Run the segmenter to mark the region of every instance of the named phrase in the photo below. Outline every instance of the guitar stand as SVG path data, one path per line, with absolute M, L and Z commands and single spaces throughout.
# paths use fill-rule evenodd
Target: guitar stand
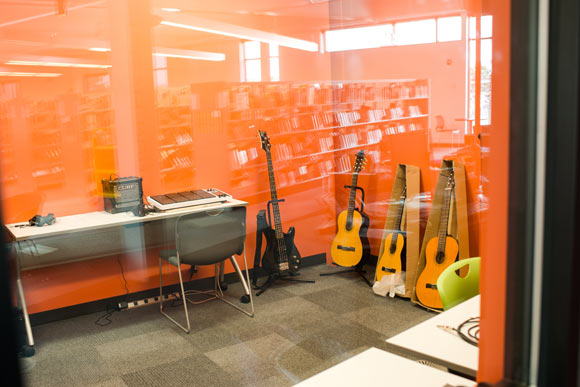
M 345 190 L 346 189 L 350 189 L 353 188 L 356 190 L 360 190 L 361 192 L 361 207 L 359 212 L 362 214 L 364 211 L 365 192 L 363 188 L 359 186 L 344 185 Z
M 320 276 L 327 276 L 355 272 L 367 283 L 369 287 L 373 287 L 371 283 L 365 276 L 366 272 L 363 268 L 364 264 L 368 258 L 368 252 L 364 252 L 363 248 L 363 256 L 361 259 L 360 263 L 353 267 L 338 271 L 331 272 L 325 273 L 320 273 Z M 348 189 L 353 188 L 361 191 L 361 206 L 360 210 L 361 216 L 364 212 L 364 206 L 365 192 L 363 188 L 358 186 L 352 187 L 354 186 L 346 185 L 343 188 Z
M 299 274 L 291 275 L 285 275 L 283 276 L 277 273 L 269 275 L 267 280 L 261 286 L 257 286 L 258 290 L 255 295 L 259 296 L 272 286 L 276 281 L 300 282 L 303 283 L 315 283 L 315 280 L 305 280 L 293 278 L 288 277 L 293 277 Z
M 251 285 L 257 290 L 256 296 L 259 296 L 272 286 L 276 281 L 298 282 L 305 283 L 315 283 L 315 280 L 306 280 L 291 278 L 299 275 L 299 273 L 294 274 L 282 275 L 278 273 L 274 273 L 269 275 L 267 280 L 260 287 L 256 284 Z M 285 199 L 278 199 L 276 200 L 269 200 L 267 203 L 267 218 L 268 224 L 271 228 L 271 205 L 275 202 L 280 203 L 285 201 Z
M 367 271 L 363 270 L 363 265 L 359 264 L 351 268 L 348 268 L 343 270 L 325 273 L 320 273 L 320 276 L 327 276 L 339 274 L 349 273 L 354 272 L 358 274 L 368 285 L 369 287 L 373 287 L 370 281 L 365 276 L 366 272 Z

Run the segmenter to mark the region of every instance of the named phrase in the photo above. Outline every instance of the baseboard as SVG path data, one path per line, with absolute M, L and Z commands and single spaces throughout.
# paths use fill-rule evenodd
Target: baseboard
M 32 326 L 36 326 L 48 323 L 72 318 L 102 311 L 116 309 L 119 304 L 123 302 L 129 303 L 135 301 L 152 298 L 159 295 L 159 288 L 155 288 L 142 291 L 113 297 L 81 304 L 66 307 L 37 313 L 30 315 L 30 321 Z M 189 281 L 184 283 L 185 290 L 200 289 L 207 289 L 213 287 L 213 277 Z M 302 258 L 302 266 L 305 267 L 326 263 L 326 254 L 322 253 Z M 225 283 L 234 283 L 239 281 L 238 276 L 234 273 L 225 274 Z M 164 286 L 164 294 L 178 292 L 179 284 L 170 285 Z M 259 268 L 258 277 L 266 274 Z

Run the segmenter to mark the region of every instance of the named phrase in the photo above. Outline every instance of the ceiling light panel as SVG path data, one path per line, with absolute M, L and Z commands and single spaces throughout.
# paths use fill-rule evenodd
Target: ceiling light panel
M 33 61 L 10 60 L 4 63 L 7 65 L 32 66 L 60 67 L 75 68 L 99 68 L 103 69 L 110 68 L 112 65 L 94 64 L 83 63 L 61 62 L 55 62 Z
M 64 74 L 58 73 L 42 73 L 20 72 L 0 72 L 0 77 L 35 77 L 54 78 L 59 77 L 63 75 Z
M 310 41 L 304 40 L 269 32 L 221 22 L 197 17 L 192 15 L 178 14 L 172 14 L 164 12 L 158 12 L 158 15 L 163 19 L 160 24 L 180 28 L 226 36 L 249 40 L 253 40 L 271 44 L 313 52 L 318 51 L 318 44 Z

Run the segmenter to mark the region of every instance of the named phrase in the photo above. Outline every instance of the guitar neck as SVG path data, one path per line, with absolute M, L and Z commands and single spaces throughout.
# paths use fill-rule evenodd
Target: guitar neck
M 269 149 L 266 152 L 268 168 L 270 188 L 272 204 L 276 238 L 278 242 L 278 249 L 281 262 L 286 260 L 286 249 L 285 245 L 278 202 L 278 199 L 273 168 L 271 153 Z
M 351 221 L 353 216 L 354 209 L 356 196 L 356 188 L 358 180 L 358 172 L 353 172 L 350 191 L 349 202 L 347 214 L 347 221 Z
M 400 207 L 399 211 L 395 225 L 395 230 L 400 230 L 402 221 L 402 216 L 404 211 L 404 207 L 406 198 L 406 188 L 404 188 L 403 192 L 400 198 Z
M 448 224 L 450 207 L 451 201 L 451 196 L 453 191 L 453 187 L 449 186 L 446 190 L 447 190 L 441 212 L 441 217 L 438 236 L 438 252 L 445 252 L 445 245 L 446 241 Z
M 397 217 L 393 233 L 393 235 L 391 238 L 391 251 L 394 251 L 396 246 L 397 240 L 396 236 L 401 227 L 402 219 L 402 215 L 403 215 L 406 196 L 406 187 L 405 187 L 402 194 L 400 198 L 400 208 Z

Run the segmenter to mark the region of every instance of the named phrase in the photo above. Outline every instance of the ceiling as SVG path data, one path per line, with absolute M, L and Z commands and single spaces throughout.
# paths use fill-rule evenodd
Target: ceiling
M 164 8 L 176 8 L 181 10 L 180 14 L 188 14 L 214 21 L 219 21 L 296 38 L 318 42 L 320 31 L 340 26 L 375 24 L 383 20 L 396 17 L 410 17 L 420 9 L 425 13 L 464 8 L 464 0 L 254 0 L 150 0 L 152 11 Z M 67 10 L 65 15 L 56 15 L 57 0 L 0 0 L 0 59 L 21 55 L 71 57 L 90 60 L 102 58 L 102 54 L 88 51 L 89 47 L 109 46 L 112 28 L 109 2 L 126 0 L 64 0 Z M 196 50 L 219 45 L 232 39 L 218 35 L 175 28 L 156 24 L 152 20 L 154 41 L 156 46 Z M 132 0 L 141 3 L 145 0 Z

